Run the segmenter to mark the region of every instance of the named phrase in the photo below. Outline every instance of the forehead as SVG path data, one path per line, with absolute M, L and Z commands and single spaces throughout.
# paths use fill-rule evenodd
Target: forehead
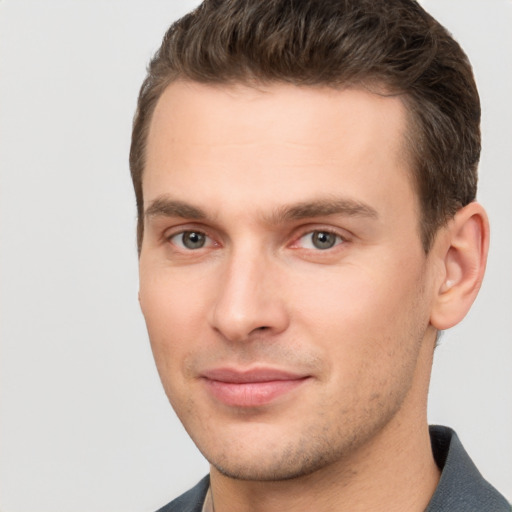
M 370 136 L 378 134 L 385 145 L 392 143 L 400 150 L 406 121 L 406 112 L 400 96 L 388 96 L 359 88 L 337 89 L 325 86 L 297 86 L 277 82 L 265 85 L 222 84 L 206 85 L 188 81 L 176 81 L 166 88 L 159 99 L 150 123 L 149 140 L 153 139 L 156 132 L 163 135 L 162 130 L 174 130 L 173 141 L 178 142 L 177 137 L 188 143 L 196 141 L 204 143 L 243 143 L 257 136 L 268 141 L 276 140 L 280 137 L 300 140 L 305 136 L 316 143 L 324 141 L 328 143 L 335 137 L 340 143 L 355 129 L 360 129 Z M 383 126 L 388 126 L 389 130 L 380 131 Z
M 147 142 L 146 161 L 143 183 L 145 204 L 159 195 L 172 192 L 185 195 L 179 198 L 187 200 L 200 193 L 203 200 L 209 199 L 214 205 L 216 193 L 235 195 L 242 201 L 256 200 L 264 206 L 264 200 L 288 202 L 306 199 L 305 195 L 342 193 L 357 196 L 356 200 L 378 200 L 398 186 L 410 193 L 409 169 L 405 148 L 406 110 L 400 98 L 383 96 L 360 89 L 337 90 L 329 87 L 301 87 L 284 84 L 273 84 L 261 87 L 208 85 L 186 82 L 175 82 L 166 89 L 159 100 L 152 118 Z

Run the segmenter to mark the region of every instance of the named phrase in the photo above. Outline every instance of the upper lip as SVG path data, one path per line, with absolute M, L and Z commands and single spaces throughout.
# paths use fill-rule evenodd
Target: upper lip
M 216 368 L 207 370 L 201 373 L 202 377 L 210 380 L 222 382 L 239 384 L 248 383 L 257 383 L 284 380 L 299 380 L 308 377 L 308 375 L 302 374 L 280 369 L 261 367 L 263 368 L 244 369 L 222 368 Z

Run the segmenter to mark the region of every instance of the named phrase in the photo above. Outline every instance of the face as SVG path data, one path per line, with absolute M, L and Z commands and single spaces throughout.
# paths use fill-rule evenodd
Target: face
M 360 453 L 394 422 L 411 423 L 417 404 L 425 401 L 428 360 L 421 354 L 434 337 L 429 321 L 432 270 L 420 242 L 417 199 L 411 181 L 403 144 L 406 116 L 400 98 L 386 98 L 363 91 L 274 85 L 260 89 L 241 86 L 222 87 L 178 82 L 171 85 L 158 102 L 150 129 L 143 185 L 145 216 L 140 262 L 140 300 L 158 370 L 169 400 L 193 440 L 216 470 L 233 477 L 255 480 L 278 480 L 310 473 Z

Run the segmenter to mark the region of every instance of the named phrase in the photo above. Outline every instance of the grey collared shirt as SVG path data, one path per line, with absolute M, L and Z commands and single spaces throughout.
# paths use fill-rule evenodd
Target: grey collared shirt
M 463 447 L 456 433 L 451 428 L 440 426 L 430 426 L 430 434 L 433 453 L 437 464 L 442 471 L 440 480 L 433 496 L 425 512 L 510 512 L 512 508 L 502 495 L 490 484 L 484 479 Z

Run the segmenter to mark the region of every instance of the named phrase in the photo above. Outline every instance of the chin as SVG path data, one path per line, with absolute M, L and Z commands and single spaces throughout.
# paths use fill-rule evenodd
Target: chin
M 331 461 L 323 460 L 310 461 L 306 458 L 301 461 L 288 461 L 284 465 L 275 463 L 275 460 L 258 465 L 253 463 L 244 465 L 231 463 L 224 465 L 218 465 L 212 464 L 218 472 L 229 478 L 237 480 L 266 482 L 271 481 L 285 481 L 303 477 L 314 473 L 328 465 Z
M 265 448 L 261 443 L 243 447 L 243 443 L 234 443 L 226 450 L 210 453 L 206 450 L 202 450 L 212 467 L 220 473 L 232 479 L 250 481 L 282 481 L 295 479 L 309 475 L 329 466 L 342 457 L 339 449 L 335 450 L 327 438 L 313 438 L 306 436 L 305 438 L 292 440 L 281 444 L 273 443 Z

